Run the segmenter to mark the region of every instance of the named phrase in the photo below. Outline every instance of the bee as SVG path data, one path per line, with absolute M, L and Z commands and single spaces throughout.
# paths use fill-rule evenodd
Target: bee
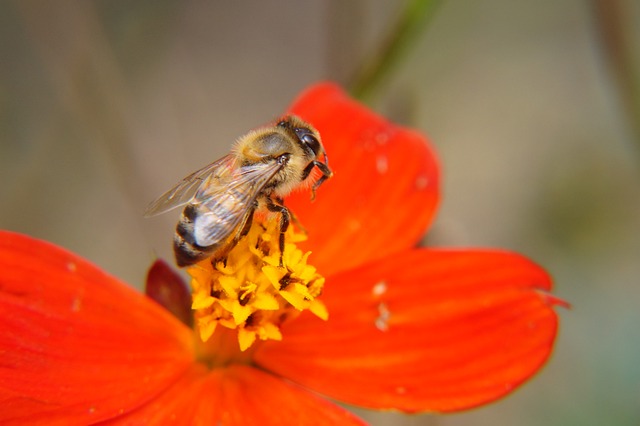
M 226 255 L 249 230 L 256 210 L 279 213 L 279 245 L 281 266 L 285 241 L 284 236 L 293 216 L 284 204 L 283 198 L 297 188 L 311 186 L 313 200 L 316 191 L 324 181 L 333 175 L 318 132 L 309 124 L 295 116 L 286 116 L 274 125 L 254 130 L 238 139 L 230 153 L 186 177 L 150 204 L 145 211 L 145 217 L 154 216 L 186 204 L 176 228 L 173 244 L 176 261 L 180 267 L 188 266 L 210 257 L 214 260 L 226 260 Z M 322 173 L 314 182 L 312 171 L 316 168 Z

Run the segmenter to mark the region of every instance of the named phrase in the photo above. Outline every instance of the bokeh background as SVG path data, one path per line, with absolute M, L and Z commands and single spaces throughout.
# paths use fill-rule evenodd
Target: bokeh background
M 443 201 L 437 221 L 426 242 L 435 245 L 504 247 L 522 252 L 547 267 L 556 279 L 556 293 L 574 304 L 572 311 L 561 311 L 561 329 L 554 355 L 540 374 L 508 398 L 488 406 L 460 414 L 441 416 L 408 416 L 357 411 L 375 425 L 640 425 L 640 119 L 637 106 L 640 81 L 640 5 L 632 0 L 598 1 L 446 0 L 371 101 L 377 110 L 427 133 L 439 153 L 443 170 Z M 371 1 L 137 1 L 0 1 L 0 227 L 47 239 L 74 251 L 139 288 L 154 256 L 171 257 L 170 240 L 178 213 L 143 220 L 141 213 L 146 204 L 183 176 L 226 153 L 233 140 L 247 130 L 278 116 L 301 89 L 320 78 L 348 84 L 363 60 L 377 50 L 405 2 Z

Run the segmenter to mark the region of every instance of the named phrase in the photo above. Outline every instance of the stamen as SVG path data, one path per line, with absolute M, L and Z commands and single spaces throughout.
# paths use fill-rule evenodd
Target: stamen
M 256 340 L 282 340 L 280 326 L 286 320 L 298 315 L 301 311 L 308 310 L 325 321 L 328 317 L 326 307 L 318 298 L 322 293 L 324 278 L 318 274 L 316 268 L 307 263 L 311 252 L 304 253 L 296 247 L 296 243 L 305 240 L 306 236 L 290 226 L 285 234 L 285 247 L 282 256 L 279 249 L 279 220 L 270 218 L 264 222 L 254 219 L 250 230 L 229 253 L 225 261 L 212 262 L 209 258 L 187 269 L 192 279 L 192 308 L 195 312 L 196 325 L 202 342 L 209 340 L 220 326 L 230 329 L 236 329 L 240 349 L 244 351 L 253 345 Z

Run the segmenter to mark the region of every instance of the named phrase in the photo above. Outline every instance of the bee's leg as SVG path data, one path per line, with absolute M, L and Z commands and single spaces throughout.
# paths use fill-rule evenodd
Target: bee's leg
M 244 224 L 241 225 L 241 229 L 228 244 L 226 249 L 222 258 L 215 259 L 214 263 L 220 260 L 222 260 L 225 267 L 227 266 L 227 261 L 228 259 L 227 254 L 237 245 L 240 240 L 248 234 L 251 228 L 253 221 L 253 216 L 256 206 L 254 206 L 246 215 L 244 220 Z
M 304 168 L 301 176 L 301 180 L 303 181 L 308 177 L 315 166 L 315 164 L 313 164 L 317 161 L 312 161 Z
M 248 234 L 251 228 L 253 221 L 253 217 L 255 209 L 255 207 L 253 207 L 247 214 L 244 225 L 243 225 L 242 229 L 234 239 L 234 246 L 240 240 Z
M 273 212 L 280 213 L 280 233 L 279 238 L 280 260 L 280 266 L 283 267 L 283 257 L 285 245 L 285 233 L 289 226 L 290 222 L 291 214 L 287 207 L 282 204 L 282 199 L 278 199 L 276 201 L 270 197 L 266 197 L 266 205 L 269 211 Z M 277 201 L 281 203 L 277 205 Z
M 328 165 L 324 163 L 317 160 L 314 160 L 307 165 L 303 171 L 302 176 L 302 180 L 305 180 L 310 174 L 314 167 L 316 167 L 322 172 L 322 176 L 313 184 L 312 189 L 312 200 L 316 199 L 315 198 L 315 193 L 322 183 L 333 175 L 333 172 L 329 169 Z
M 305 234 L 307 234 L 307 231 L 293 211 L 287 209 L 291 220 L 292 220 L 296 227 L 297 228 Z M 276 204 L 284 206 L 284 202 L 283 198 L 279 197 L 274 197 L 275 201 Z

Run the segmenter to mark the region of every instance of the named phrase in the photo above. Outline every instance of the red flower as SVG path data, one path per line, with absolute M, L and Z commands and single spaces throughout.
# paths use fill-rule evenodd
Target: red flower
M 438 199 L 438 171 L 434 156 L 421 134 L 395 126 L 346 97 L 339 88 L 325 83 L 307 90 L 290 110 L 319 129 L 336 175 L 319 190 L 316 202 L 310 203 L 306 192 L 287 201 L 309 233 L 303 248 L 313 251 L 312 262 L 327 279 L 321 299 L 329 312 L 328 322 L 306 312 L 282 325 L 282 341 L 258 341 L 247 352 L 240 352 L 233 338 L 219 348 L 223 362 L 199 352 L 196 334 L 157 304 L 79 257 L 50 244 L 14 233 L 0 232 L 0 423 L 88 424 L 98 422 L 120 422 L 124 424 L 294 424 L 359 424 L 361 420 L 316 394 L 372 409 L 449 412 L 488 403 L 510 392 L 537 371 L 550 354 L 558 325 L 553 306 L 562 302 L 547 293 L 552 285 L 546 272 L 519 254 L 493 250 L 449 250 L 414 248 L 433 216 Z

